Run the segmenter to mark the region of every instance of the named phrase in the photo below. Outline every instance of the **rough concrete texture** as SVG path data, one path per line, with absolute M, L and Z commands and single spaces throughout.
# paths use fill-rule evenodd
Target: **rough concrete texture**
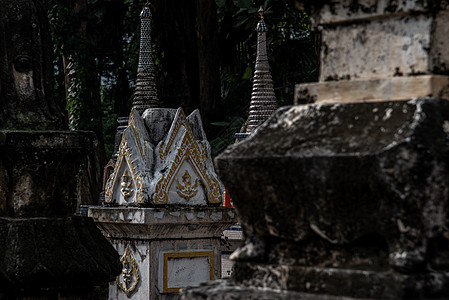
M 348 103 L 374 101 L 393 101 L 410 99 L 416 97 L 437 97 L 441 99 L 449 100 L 449 76 L 435 75 L 422 75 L 414 76 L 364 79 L 331 81 L 315 83 L 297 84 L 295 90 L 295 104 L 319 103 L 319 104 L 330 103 Z
M 13 295 L 27 294 L 31 291 L 46 291 L 56 290 L 60 292 L 67 291 L 88 291 L 90 286 L 98 285 L 114 279 L 115 275 L 122 269 L 118 259 L 118 255 L 102 235 L 90 218 L 72 216 L 59 218 L 32 218 L 24 219 L 0 218 L 0 292 L 7 292 Z M 30 295 L 33 299 L 38 295 L 35 293 Z
M 313 26 L 336 24 L 343 22 L 354 22 L 352 21 L 374 18 L 384 16 L 402 15 L 412 13 L 422 13 L 444 8 L 447 6 L 444 1 L 436 0 L 407 0 L 403 1 L 393 0 L 344 0 L 340 1 L 322 0 L 302 0 L 301 2 L 314 7 L 314 14 L 312 14 L 311 21 Z
M 314 31 L 318 32 L 321 39 L 319 81 L 340 80 L 358 78 L 377 78 L 399 76 L 413 76 L 421 74 L 449 74 L 449 50 L 447 36 L 449 29 L 449 7 L 445 1 L 432 1 L 410 0 L 406 1 L 386 0 L 346 0 L 344 1 L 301 1 L 313 6 L 313 12 L 311 18 Z
M 81 160 L 96 146 L 93 132 L 32 131 L 0 131 L 0 215 L 12 217 L 36 217 L 61 216 L 74 213 L 76 209 L 76 177 Z
M 261 288 L 237 286 L 231 281 L 227 280 L 218 280 L 213 282 L 202 284 L 200 287 L 192 289 L 184 289 L 182 295 L 181 300 L 233 300 L 237 299 L 254 300 L 270 300 L 274 299 L 285 300 L 296 300 L 300 299 L 309 300 L 356 300 L 355 298 L 331 296 L 329 295 L 317 295 L 309 293 L 303 293 L 291 291 L 283 291 L 267 288 Z
M 375 284 L 365 286 L 357 292 L 357 298 L 400 299 L 416 291 L 416 298 L 439 297 L 448 293 L 449 252 L 447 215 L 449 200 L 448 166 L 449 102 L 437 99 L 426 98 L 407 101 L 358 104 L 301 106 L 281 109 L 252 136 L 235 146 L 229 148 L 216 159 L 218 170 L 237 209 L 246 238 L 246 245 L 236 251 L 232 257 L 241 265 L 247 263 L 260 265 L 309 267 L 316 268 L 347 270 L 348 274 L 341 281 L 358 275 L 357 270 L 375 273 L 381 285 L 389 281 L 385 274 L 409 276 L 402 287 L 383 294 L 375 294 Z M 336 293 L 326 283 L 317 291 L 308 291 L 301 281 L 308 272 L 302 271 L 292 278 L 292 286 L 279 287 L 305 292 Z M 258 272 L 236 270 L 235 279 L 242 284 Z M 356 287 L 341 285 L 337 295 L 351 297 Z M 264 286 L 266 275 L 255 278 L 250 284 Z M 335 280 L 339 278 L 329 274 Z
M 53 92 L 54 80 L 53 74 L 51 36 L 45 9 L 39 1 L 21 0 L 14 1 L 0 0 L 0 15 L 0 56 L 0 108 L 0 129 L 28 129 L 32 130 L 45 129 L 61 129 L 67 127 L 62 107 L 64 103 L 58 103 L 54 98 Z
M 320 61 L 320 81 L 360 78 L 378 78 L 408 75 L 425 74 L 430 72 L 429 68 L 431 59 L 429 52 L 431 39 L 437 38 L 432 33 L 432 18 L 426 15 L 410 15 L 377 20 L 365 23 L 327 28 L 322 31 L 322 39 Z M 444 49 L 443 55 L 449 49 Z M 445 24 L 449 27 L 449 23 Z

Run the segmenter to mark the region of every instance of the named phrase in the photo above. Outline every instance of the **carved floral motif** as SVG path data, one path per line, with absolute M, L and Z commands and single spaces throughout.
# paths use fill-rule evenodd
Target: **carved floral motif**
M 115 182 L 118 175 L 119 171 L 124 163 L 127 164 L 129 170 L 131 174 L 132 181 L 136 183 L 136 199 L 137 203 L 141 204 L 144 202 L 144 198 L 142 180 L 141 173 L 137 176 L 134 165 L 130 156 L 130 149 L 127 142 L 125 135 L 123 135 L 122 138 L 118 153 L 119 153 L 116 165 L 115 166 L 113 174 L 109 178 L 106 185 L 105 192 L 105 203 L 113 203 L 113 191 Z M 125 169 L 124 173 L 128 171 L 125 165 Z
M 138 266 L 130 252 L 129 245 L 127 245 L 124 253 L 121 260 L 123 266 L 122 273 L 116 278 L 116 282 L 119 288 L 128 296 L 131 292 L 135 290 L 139 281 L 139 273 Z
M 198 191 L 198 179 L 195 179 L 195 182 L 192 186 L 191 177 L 187 169 L 182 177 L 182 183 L 180 183 L 178 179 L 176 179 L 177 185 L 177 191 L 178 195 L 184 198 L 188 201 L 188 200 L 196 195 Z

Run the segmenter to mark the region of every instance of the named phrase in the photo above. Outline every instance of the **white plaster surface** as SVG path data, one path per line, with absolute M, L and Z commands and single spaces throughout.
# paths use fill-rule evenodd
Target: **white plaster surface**
M 109 300 L 127 300 L 131 299 L 136 300 L 146 300 L 150 299 L 150 278 L 149 265 L 150 267 L 149 243 L 142 242 L 132 243 L 128 241 L 118 240 L 120 241 L 114 241 L 112 244 L 117 251 L 121 257 L 125 251 L 126 245 L 130 244 L 130 250 L 131 254 L 135 260 L 139 267 L 139 281 L 136 289 L 127 296 L 117 285 L 116 281 L 111 282 L 109 286 Z
M 179 288 L 191 286 L 199 286 L 200 283 L 205 282 L 210 280 L 210 261 L 209 257 L 194 257 L 190 258 L 169 258 L 167 264 L 167 288 Z

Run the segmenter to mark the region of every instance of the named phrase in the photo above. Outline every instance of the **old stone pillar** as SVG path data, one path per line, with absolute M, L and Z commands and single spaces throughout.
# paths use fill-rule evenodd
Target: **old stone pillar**
M 93 295 L 94 287 L 106 283 L 121 271 L 118 255 L 96 227 L 92 219 L 74 215 L 76 208 L 76 179 L 81 161 L 96 145 L 95 135 L 90 132 L 67 131 L 62 110 L 53 97 L 53 75 L 49 31 L 45 11 L 39 1 L 21 0 L 11 2 L 0 0 L 0 25 L 0 241 L 0 298 L 15 299 L 86 299 Z
M 237 209 L 246 238 L 246 244 L 232 254 L 235 261 L 234 279 L 229 282 L 218 282 L 185 292 L 185 299 L 300 299 L 445 299 L 449 293 L 449 219 L 449 133 L 448 56 L 449 8 L 445 1 L 344 0 L 340 1 L 301 1 L 312 8 L 312 28 L 321 35 L 320 82 L 297 86 L 295 101 L 297 105 L 281 109 L 249 138 L 225 151 L 216 161 L 220 175 L 230 194 Z

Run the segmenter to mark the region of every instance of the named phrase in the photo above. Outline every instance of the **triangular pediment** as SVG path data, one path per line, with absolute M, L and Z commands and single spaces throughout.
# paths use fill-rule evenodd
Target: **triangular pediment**
M 188 121 L 182 109 L 179 108 L 174 119 L 171 127 L 165 139 L 161 141 L 156 148 L 157 161 L 158 169 L 162 171 L 155 175 L 155 182 L 153 198 L 154 204 L 175 204 L 196 205 L 219 204 L 222 200 L 221 192 L 222 188 L 215 174 L 211 174 L 206 168 L 206 153 L 208 150 L 204 142 L 198 142 L 195 138 Z

